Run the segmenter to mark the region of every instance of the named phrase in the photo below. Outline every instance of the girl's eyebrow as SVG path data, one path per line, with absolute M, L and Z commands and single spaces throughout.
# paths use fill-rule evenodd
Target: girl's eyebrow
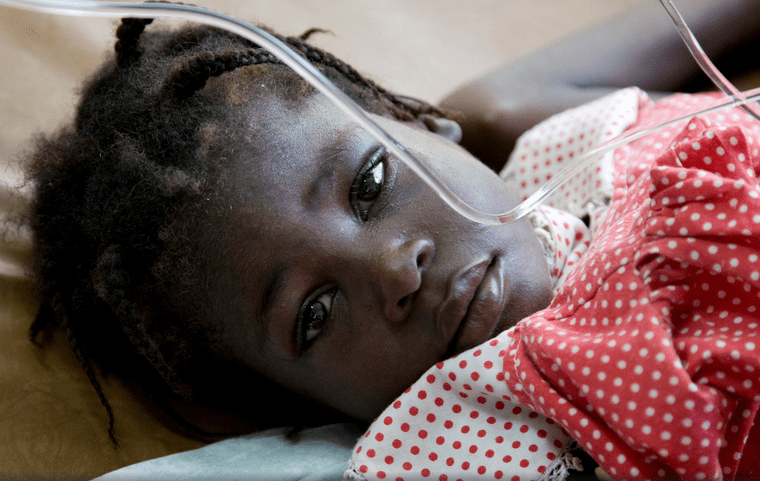
M 264 283 L 264 288 L 262 292 L 262 299 L 260 311 L 261 326 L 264 333 L 264 337 L 269 337 L 269 328 L 271 320 L 270 316 L 271 312 L 282 293 L 289 277 L 290 265 L 286 262 L 280 262 L 267 272 Z
M 322 147 L 314 159 L 317 166 L 316 174 L 310 182 L 305 183 L 301 196 L 303 204 L 307 211 L 312 212 L 329 193 L 333 184 L 330 180 L 336 177 L 340 174 L 341 159 L 345 158 L 345 153 L 348 149 L 348 145 L 349 136 L 353 129 L 341 131 L 333 140 Z
M 306 183 L 305 187 L 302 193 L 302 202 L 307 211 L 312 212 L 330 192 L 332 184 L 330 180 L 337 176 L 337 161 L 341 158 L 342 154 L 346 149 L 342 143 L 341 145 L 328 145 L 322 149 L 316 159 L 317 167 L 316 174 L 311 181 Z

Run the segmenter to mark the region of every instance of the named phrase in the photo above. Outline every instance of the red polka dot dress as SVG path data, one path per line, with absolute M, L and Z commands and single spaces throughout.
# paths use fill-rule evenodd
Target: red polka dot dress
M 583 228 L 545 210 L 554 243 L 554 278 L 563 281 L 551 305 L 488 342 L 433 367 L 381 415 L 355 447 L 347 479 L 564 479 L 569 469 L 580 467 L 567 450 L 576 441 L 613 479 L 733 479 L 740 471 L 744 449 L 760 400 L 760 192 L 755 172 L 760 144 L 760 125 L 739 109 L 687 120 L 620 148 L 587 174 L 593 188 L 569 209 L 591 216 L 594 236 L 591 242 Z M 634 90 L 626 90 L 636 115 L 626 117 L 627 129 L 656 124 L 713 103 L 715 97 L 676 95 L 654 105 Z M 545 137 L 560 128 L 579 139 L 579 132 L 561 124 L 568 116 L 539 125 Z M 615 96 L 596 112 L 625 108 Z M 538 163 L 554 153 L 536 145 Z M 592 128 L 607 127 L 615 114 Z M 559 258 L 573 256 L 573 265 Z

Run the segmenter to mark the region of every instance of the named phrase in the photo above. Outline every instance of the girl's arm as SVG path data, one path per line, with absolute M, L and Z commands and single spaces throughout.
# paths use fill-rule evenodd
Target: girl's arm
M 699 69 L 680 38 L 675 27 L 658 1 L 649 0 L 642 5 L 619 16 L 553 44 L 533 54 L 501 67 L 483 77 L 464 85 L 443 99 L 441 106 L 462 112 L 465 119 L 461 121 L 464 134 L 462 145 L 497 171 L 502 167 L 518 136 L 532 126 L 555 113 L 597 98 L 615 89 L 635 85 L 657 97 L 659 92 L 676 91 L 699 73 Z M 675 3 L 709 57 L 715 61 L 740 46 L 760 38 L 760 2 L 756 0 L 680 0 Z M 745 59 L 749 67 L 756 66 L 758 62 L 756 56 Z

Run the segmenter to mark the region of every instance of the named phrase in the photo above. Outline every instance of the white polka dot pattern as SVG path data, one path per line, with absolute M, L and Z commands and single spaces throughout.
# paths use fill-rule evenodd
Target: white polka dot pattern
M 556 420 L 616 479 L 646 479 L 678 477 L 693 479 L 732 479 L 736 474 L 744 445 L 760 400 L 760 357 L 758 351 L 760 288 L 760 191 L 755 174 L 760 128 L 740 110 L 698 119 L 665 130 L 634 145 L 625 153 L 637 152 L 635 159 L 615 153 L 615 168 L 618 173 L 613 200 L 596 237 L 548 309 L 523 321 L 510 334 L 513 343 L 505 360 L 505 380 L 517 401 Z M 642 113 L 641 123 L 655 123 L 699 103 L 701 97 L 675 96 Z

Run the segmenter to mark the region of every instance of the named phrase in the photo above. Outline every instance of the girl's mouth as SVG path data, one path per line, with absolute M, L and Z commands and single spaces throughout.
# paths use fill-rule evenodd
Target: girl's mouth
M 499 257 L 479 262 L 461 271 L 453 279 L 444 301 L 439 308 L 438 315 L 439 325 L 447 331 L 452 331 L 446 358 L 457 354 L 488 340 L 498 328 L 505 305 L 505 283 L 503 265 Z

